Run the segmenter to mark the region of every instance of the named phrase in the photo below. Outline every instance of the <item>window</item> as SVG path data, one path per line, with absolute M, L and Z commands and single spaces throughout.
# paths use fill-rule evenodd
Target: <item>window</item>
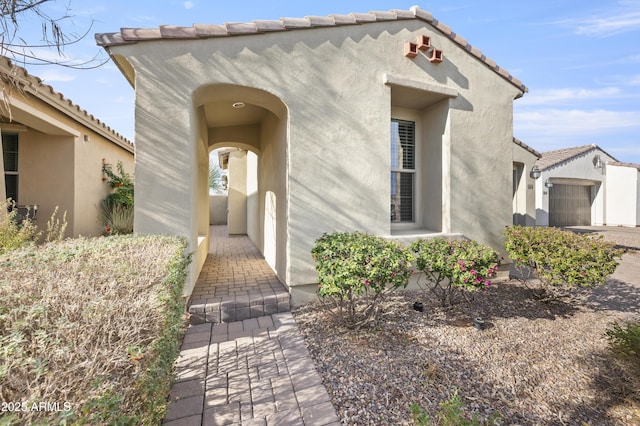
M 415 167 L 415 122 L 409 121 L 392 119 L 391 124 L 391 223 L 414 222 L 415 176 L 416 172 Z
M 11 198 L 14 202 L 18 202 L 18 134 L 2 134 L 2 147 L 4 164 L 5 180 L 6 197 Z

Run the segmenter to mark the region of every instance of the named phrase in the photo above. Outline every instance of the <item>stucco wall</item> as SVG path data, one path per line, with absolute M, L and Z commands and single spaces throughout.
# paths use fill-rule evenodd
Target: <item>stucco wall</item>
M 134 161 L 133 154 L 107 140 L 103 137 L 92 132 L 87 132 L 88 140 L 84 141 L 84 136 L 76 139 L 74 143 L 74 168 L 75 172 L 74 189 L 75 196 L 74 205 L 74 218 L 73 235 L 95 236 L 101 235 L 103 231 L 101 222 L 99 218 L 99 211 L 102 200 L 111 192 L 111 188 L 103 181 L 102 166 L 103 159 L 112 166 L 113 171 L 117 173 L 117 162 L 122 162 L 125 172 L 134 177 Z
M 19 135 L 19 204 L 39 204 L 37 219 L 39 225 L 46 228 L 46 223 L 52 214 L 56 206 L 59 206 L 59 219 L 66 211 L 66 219 L 68 223 L 66 235 L 71 236 L 75 234 L 74 181 L 74 136 L 54 136 L 46 135 L 36 132 L 24 132 Z M 97 211 L 91 213 L 93 218 L 97 220 Z M 98 172 L 100 172 L 101 164 L 99 161 L 98 166 Z M 100 174 L 97 181 L 102 184 Z
M 379 235 L 391 235 L 389 192 L 390 153 L 389 148 L 393 88 L 384 83 L 386 73 L 456 91 L 457 97 L 427 108 L 415 108 L 419 116 L 438 121 L 440 134 L 431 129 L 433 140 L 443 140 L 442 152 L 426 164 L 424 177 L 442 170 L 441 185 L 431 193 L 426 187 L 423 208 L 430 219 L 422 224 L 462 234 L 501 249 L 503 225 L 511 223 L 511 157 L 512 129 L 512 101 L 519 90 L 422 21 L 396 21 L 355 26 L 326 28 L 197 41 L 156 41 L 110 48 L 130 61 L 136 71 L 136 139 L 138 150 L 136 169 L 139 186 L 151 188 L 136 199 L 136 226 L 145 232 L 170 232 L 190 236 L 191 218 L 183 209 L 169 215 L 163 207 L 169 199 L 188 210 L 194 193 L 185 174 L 197 153 L 190 147 L 198 131 L 188 120 L 192 113 L 191 95 L 203 85 L 222 83 L 251 87 L 268 91 L 286 105 L 288 116 L 268 117 L 262 122 L 259 164 L 259 188 L 264 256 L 288 286 L 313 284 L 317 278 L 309 250 L 320 234 L 337 230 L 360 230 Z M 445 62 L 433 65 L 423 54 L 412 60 L 403 55 L 404 44 L 423 34 L 431 35 L 433 44 L 444 51 Z M 157 169 L 170 184 L 157 185 Z M 441 205 L 425 201 L 442 199 Z
M 227 223 L 229 235 L 238 234 L 247 234 L 247 151 L 234 151 L 229 154 L 228 195 L 228 214 Z
M 209 225 L 227 225 L 227 203 L 228 197 L 225 195 L 210 195 L 209 200 L 210 200 L 209 209 L 210 214 L 210 218 Z
M 606 197 L 607 225 L 612 226 L 639 226 L 640 222 L 639 218 L 640 212 L 640 173 L 637 168 L 620 166 L 607 165 Z

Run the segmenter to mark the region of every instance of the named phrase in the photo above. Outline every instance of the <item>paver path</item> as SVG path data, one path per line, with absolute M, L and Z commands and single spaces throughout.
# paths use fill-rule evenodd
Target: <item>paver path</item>
M 209 253 L 191 296 L 189 309 L 191 324 L 230 322 L 290 311 L 290 296 L 287 290 L 280 282 L 261 254 L 246 235 L 227 235 L 227 226 L 211 226 Z
M 289 311 L 226 323 L 210 322 L 190 325 L 184 338 L 176 367 L 177 379 L 172 388 L 164 425 L 181 425 L 340 425 L 329 396 L 313 363 L 293 317 Z M 218 291 L 225 292 L 233 298 L 225 299 L 225 305 L 238 312 L 231 300 L 244 302 L 244 295 L 264 294 L 264 309 L 272 305 L 266 301 L 282 290 L 273 282 L 274 275 L 246 237 L 225 238 L 224 229 L 213 227 L 210 262 L 225 279 L 210 275 L 211 270 L 204 268 L 205 277 L 200 276 L 194 294 L 198 291 L 204 306 L 210 303 L 217 303 Z M 207 294 L 203 293 L 198 285 L 206 287 Z M 206 314 L 200 318 L 207 320 Z

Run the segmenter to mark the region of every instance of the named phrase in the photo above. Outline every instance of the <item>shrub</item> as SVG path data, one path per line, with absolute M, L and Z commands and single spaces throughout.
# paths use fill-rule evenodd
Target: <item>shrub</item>
M 134 185 L 133 180 L 129 174 L 125 172 L 122 162 L 117 162 L 117 173 L 113 173 L 112 166 L 103 160 L 102 172 L 108 177 L 102 179 L 113 189 L 113 192 L 102 201 L 100 208 L 100 216 L 106 235 L 128 234 L 133 232 L 134 222 Z
M 22 220 L 19 216 L 15 203 L 10 199 L 5 201 L 4 205 L 0 205 L 0 255 L 23 246 L 35 244 L 43 238 L 43 233 L 32 220 L 26 219 Z M 61 220 L 57 218 L 58 206 L 56 206 L 50 218 L 47 223 L 47 229 L 44 235 L 44 241 L 46 242 L 62 240 L 67 226 L 66 217 L 66 211 Z
M 379 302 L 388 292 L 398 288 L 407 286 L 409 277 L 414 272 L 411 268 L 414 258 L 408 251 L 395 242 L 358 232 L 348 233 L 325 234 L 317 240 L 312 250 L 312 254 L 319 274 L 319 287 L 318 294 L 321 300 L 336 308 L 336 312 L 343 324 L 351 328 L 360 327 L 368 323 L 375 323 Z
M 134 206 L 134 185 L 132 177 L 124 171 L 123 163 L 120 160 L 117 164 L 117 175 L 113 170 L 112 165 L 103 161 L 102 171 L 107 177 L 102 179 L 115 191 L 113 193 L 106 197 L 105 202 L 112 205 L 117 204 L 129 206 Z
M 609 329 L 606 330 L 605 335 L 608 341 L 609 346 L 614 355 L 625 360 L 630 360 L 640 366 L 640 322 L 636 321 L 628 321 L 622 323 L 614 322 Z
M 0 257 L 0 348 L 0 387 L 3 401 L 21 401 L 28 407 L 41 402 L 58 402 L 60 411 L 29 410 L 4 414 L 8 424 L 159 424 L 163 418 L 172 378 L 173 364 L 179 353 L 179 337 L 185 325 L 184 308 L 182 293 L 189 258 L 184 256 L 185 240 L 160 236 L 120 236 L 116 237 L 68 240 L 37 247 L 26 247 Z
M 15 203 L 11 199 L 7 199 L 0 207 L 0 254 L 20 247 L 26 245 L 33 244 L 40 238 L 41 234 L 34 222 L 27 220 L 21 221 Z
M 430 288 L 441 301 L 443 306 L 453 304 L 456 291 L 473 290 L 481 289 L 490 285 L 489 278 L 495 276 L 500 264 L 500 256 L 491 248 L 470 240 L 453 240 L 441 238 L 432 239 L 421 239 L 411 244 L 410 248 L 416 255 L 418 269 L 426 275 L 431 284 Z
M 440 410 L 433 420 L 425 410 L 415 403 L 411 405 L 412 416 L 415 423 L 420 426 L 434 426 L 438 425 L 445 426 L 471 426 L 494 425 L 500 424 L 502 416 L 497 412 L 490 415 L 486 421 L 482 421 L 476 413 L 471 416 L 465 414 L 466 408 L 459 395 L 456 389 L 448 399 L 439 403 Z
M 506 228 L 505 233 L 506 241 L 505 246 L 508 254 L 513 260 L 516 267 L 520 269 L 523 276 L 527 277 L 529 268 L 542 285 L 542 297 L 557 297 L 564 290 L 568 290 L 578 287 L 590 288 L 603 284 L 608 276 L 614 272 L 618 264 L 616 258 L 621 258 L 622 250 L 615 249 L 613 243 L 605 242 L 602 237 L 594 238 L 589 236 L 549 227 L 530 227 L 512 226 Z
M 102 202 L 101 215 L 102 221 L 106 235 L 110 235 L 129 234 L 133 232 L 134 222 L 134 207 L 123 204 L 111 204 L 105 200 Z

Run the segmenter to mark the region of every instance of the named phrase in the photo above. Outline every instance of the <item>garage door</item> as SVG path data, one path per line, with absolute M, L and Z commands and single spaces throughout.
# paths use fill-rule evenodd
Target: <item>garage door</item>
M 550 226 L 591 226 L 591 198 L 592 186 L 570 185 L 555 184 L 549 190 L 549 222 Z

